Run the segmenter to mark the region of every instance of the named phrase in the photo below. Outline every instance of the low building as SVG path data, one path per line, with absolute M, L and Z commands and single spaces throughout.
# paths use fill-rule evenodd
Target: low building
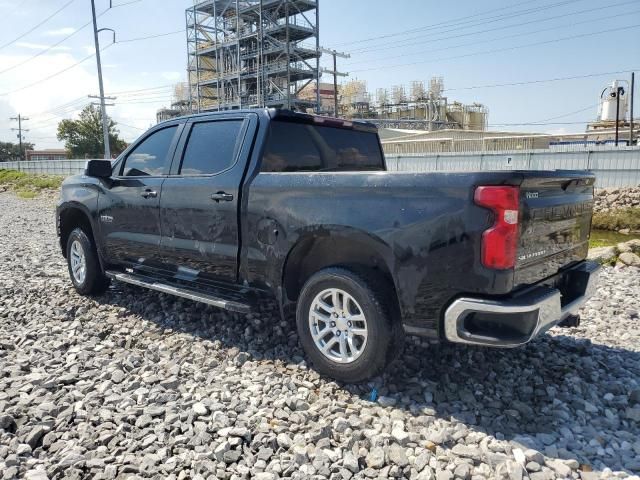
M 26 160 L 29 161 L 58 160 L 64 160 L 68 158 L 67 151 L 63 149 L 48 149 L 44 150 L 26 150 Z
M 591 129 L 582 133 L 553 134 L 499 131 L 466 130 L 458 129 L 446 129 L 430 131 L 391 129 L 381 128 L 379 130 L 384 152 L 391 155 L 489 151 L 544 149 L 561 150 L 575 150 L 605 148 L 613 146 L 615 142 L 615 129 Z M 626 130 L 619 129 L 619 146 L 628 146 L 629 131 L 627 126 Z M 640 130 L 633 136 L 636 140 L 640 135 Z

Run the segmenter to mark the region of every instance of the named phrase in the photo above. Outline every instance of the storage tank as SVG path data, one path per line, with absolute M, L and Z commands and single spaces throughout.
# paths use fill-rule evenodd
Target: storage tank
M 619 112 L 618 117 L 620 121 L 624 121 L 626 117 L 628 104 L 627 86 L 627 82 L 623 80 L 615 80 L 606 88 L 601 92 L 601 96 L 599 120 L 605 122 L 615 122 L 616 118 L 616 110 L 619 100 Z M 618 93 L 620 97 L 618 100 Z

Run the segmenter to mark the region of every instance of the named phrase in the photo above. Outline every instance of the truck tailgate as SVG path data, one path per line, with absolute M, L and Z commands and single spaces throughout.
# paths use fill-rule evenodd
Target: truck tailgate
M 556 273 L 564 267 L 585 259 L 587 255 L 593 205 L 593 188 L 595 177 L 584 172 L 557 171 L 553 172 L 527 172 L 520 187 L 520 224 L 519 241 L 514 282 L 515 286 L 534 283 Z

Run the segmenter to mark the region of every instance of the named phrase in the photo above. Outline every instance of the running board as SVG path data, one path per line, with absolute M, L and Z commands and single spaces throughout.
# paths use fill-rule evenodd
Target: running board
M 137 276 L 133 274 L 111 271 L 106 271 L 106 275 L 111 278 L 119 281 L 180 297 L 200 302 L 227 310 L 240 313 L 249 313 L 251 309 L 250 305 L 241 303 L 236 301 L 232 301 L 180 287 L 176 287 Z

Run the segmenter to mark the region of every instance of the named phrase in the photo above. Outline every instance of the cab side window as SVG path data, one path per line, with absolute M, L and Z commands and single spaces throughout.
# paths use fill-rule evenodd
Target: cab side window
M 272 122 L 262 161 L 261 172 L 286 172 L 317 171 L 323 169 L 321 154 L 313 140 L 313 126 L 305 124 L 282 122 Z
M 124 176 L 158 176 L 164 174 L 164 169 L 172 142 L 177 130 L 177 126 L 172 126 L 157 131 L 153 133 L 140 143 L 135 149 L 130 152 L 125 160 L 122 172 Z
M 242 120 L 218 120 L 220 121 L 201 122 L 195 123 L 192 127 L 184 154 L 179 175 L 201 175 L 214 174 L 224 171 L 235 163 L 241 143 Z

